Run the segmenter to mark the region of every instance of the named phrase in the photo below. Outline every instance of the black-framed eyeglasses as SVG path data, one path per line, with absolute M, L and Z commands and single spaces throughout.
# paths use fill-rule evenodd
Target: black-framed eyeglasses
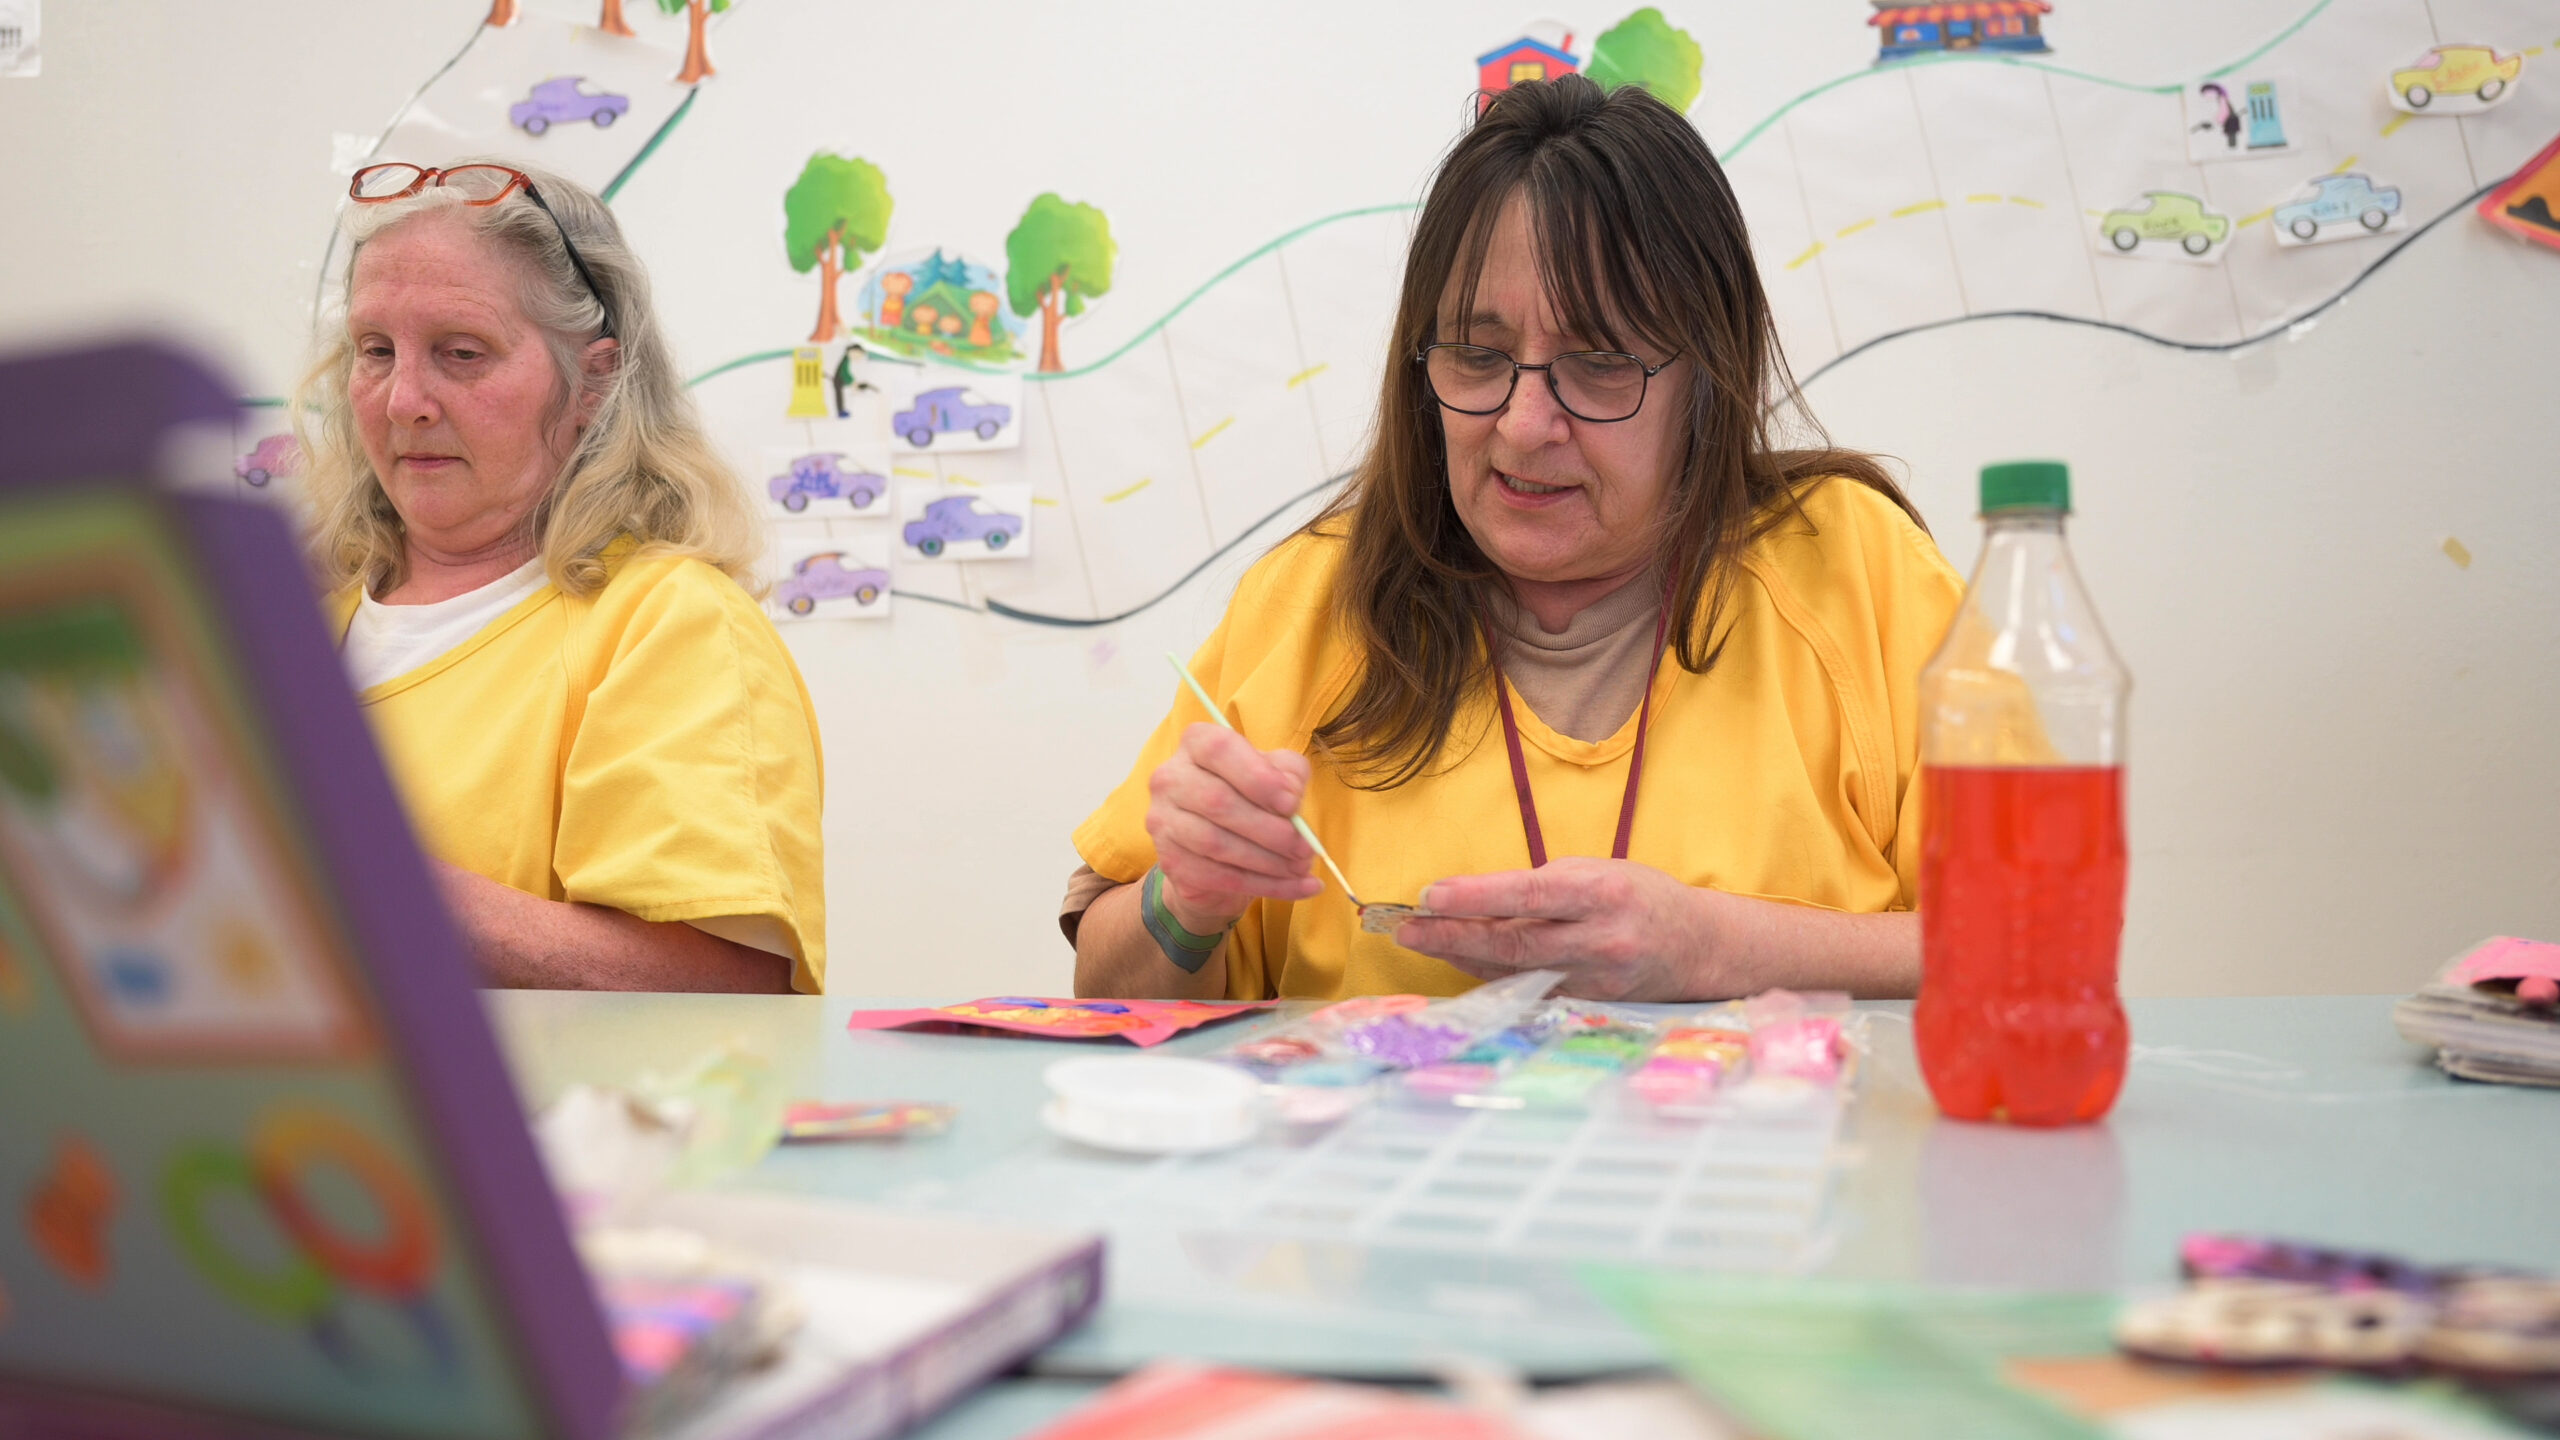
M 1574 417 L 1594 423 L 1612 423 L 1630 418 L 1640 410 L 1651 379 L 1679 357 L 1649 366 L 1633 354 L 1611 351 L 1583 351 L 1560 354 L 1541 364 L 1521 363 L 1505 352 L 1477 345 L 1443 342 L 1427 346 L 1413 358 L 1421 366 L 1433 398 L 1445 408 L 1467 415 L 1491 415 L 1505 409 L 1514 394 L 1520 371 L 1541 371 L 1559 405 Z
M 529 176 L 510 167 L 493 164 L 471 164 L 445 169 L 388 161 L 359 169 L 350 181 L 349 198 L 358 203 L 383 203 L 408 198 L 431 186 L 452 188 L 462 195 L 464 203 L 476 207 L 494 205 L 520 190 L 553 221 L 570 262 L 598 303 L 604 318 L 598 338 L 614 338 L 611 309 L 590 269 L 555 211 L 548 205 Z

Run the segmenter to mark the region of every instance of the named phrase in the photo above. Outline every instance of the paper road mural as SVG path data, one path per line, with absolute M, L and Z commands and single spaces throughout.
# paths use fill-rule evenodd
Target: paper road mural
M 1108 346 L 1084 320 L 1110 300 L 1120 260 L 1110 195 L 1073 193 L 986 159 L 983 187 L 1024 197 L 1000 254 L 959 248 L 898 202 L 901 176 L 820 134 L 776 143 L 816 144 L 775 204 L 780 252 L 760 261 L 806 277 L 805 309 L 771 319 L 776 348 L 728 358 L 697 377 L 697 394 L 781 521 L 824 526 L 783 546 L 799 615 L 886 615 L 889 594 L 1055 624 L 1103 624 L 1148 605 L 1292 503 L 1337 482 L 1354 460 L 1381 377 L 1376 338 L 1393 307 L 1410 200 L 1313 217 L 1280 237 L 1236 235 L 1235 258 L 1160 318 L 1113 315 Z M 2549 0 L 2472 0 L 2457 17 L 2427 0 L 2311 0 L 2269 39 L 2207 73 L 2153 86 L 2101 77 L 2075 48 L 2074 13 L 2095 0 L 1999 0 L 1953 5 L 1821 0 L 1875 47 L 1862 70 L 1793 76 L 1798 96 L 1734 134 L 1707 134 L 1741 198 L 1790 358 L 1803 378 L 1896 336 L 1970 319 L 2023 315 L 2107 327 L 2185 348 L 2228 348 L 2280 332 L 2323 309 L 2396 248 L 2477 203 L 2560 131 L 2560 36 Z M 683 48 L 634 36 L 611 0 L 591 26 L 511 12 L 506 1 L 391 125 L 375 154 L 452 154 L 465 147 L 535 160 L 612 194 L 656 152 L 686 144 L 683 116 L 753 76 L 711 77 L 725 26 L 793 24 L 788 8 L 655 0 L 687 21 Z M 1422 80 L 1461 94 L 1571 73 L 1648 88 L 1686 112 L 1723 65 L 1785 66 L 1787 57 L 1710 56 L 1705 42 L 1648 6 L 1585 32 L 1555 20 L 1489 31 Z M 2539 230 L 2538 192 L 2519 192 L 2498 218 Z

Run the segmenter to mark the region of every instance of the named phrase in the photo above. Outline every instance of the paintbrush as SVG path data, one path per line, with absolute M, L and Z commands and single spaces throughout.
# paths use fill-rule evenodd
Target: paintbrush
M 1293 827 L 1310 844 L 1357 910 L 1369 909 L 1358 898 L 1339 867 L 1303 817 L 1293 814 L 1290 818 Z M 1172 652 L 1167 652 L 1166 657 L 1183 682 L 1219 725 L 1234 733 L 1238 733 L 1221 708 L 1191 673 L 1181 658 Z

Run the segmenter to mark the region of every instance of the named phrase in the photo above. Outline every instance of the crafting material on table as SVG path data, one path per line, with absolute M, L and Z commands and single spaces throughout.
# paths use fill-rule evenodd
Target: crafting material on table
M 894 1101 L 874 1102 L 835 1102 L 811 1101 L 792 1103 L 785 1111 L 780 1141 L 785 1144 L 876 1139 L 938 1134 L 947 1129 L 957 1107 L 944 1103 Z
M 2395 1027 L 2409 1040 L 2438 1049 L 2437 1062 L 2446 1072 L 2465 1079 L 2560 1087 L 2560 945 L 2496 936 L 2451 961 L 2434 981 L 2398 1004 L 2393 1013 Z
M 1049 1066 L 1043 1076 L 1052 1097 L 1042 1113 L 1048 1128 L 1068 1138 L 1107 1149 L 1143 1154 L 1181 1154 L 1230 1148 L 1251 1138 L 1261 1121 L 1257 1084 L 1236 1068 L 1200 1060 L 1153 1056 L 1069 1059 Z
M 579 1249 L 593 1276 L 616 1354 L 637 1400 L 628 1422 L 631 1435 L 657 1433 L 699 1409 L 718 1391 L 747 1372 L 770 1361 L 802 1325 L 802 1312 L 788 1284 L 767 1264 L 687 1230 L 664 1226 L 591 1227 L 578 1236 Z
M 1245 1040 L 1219 1056 L 1239 1077 L 1259 1080 L 1269 1119 L 1247 1143 L 1102 1174 L 1057 1147 L 1019 1153 L 958 1192 L 943 1186 L 917 1200 L 998 1214 L 1036 1213 L 1152 1237 L 1171 1235 L 1256 1244 L 1297 1241 L 1541 1263 L 1616 1260 L 1675 1266 L 1798 1273 L 1821 1264 L 1836 1240 L 1832 1204 L 1854 1064 L 1836 1062 L 1827 1083 L 1780 1071 L 1753 1073 L 1750 1006 L 1737 1004 L 1670 1012 L 1537 997 L 1554 977 L 1538 973 L 1437 1002 L 1417 996 L 1366 997 L 1339 1003 Z M 1828 1053 L 1848 1042 L 1821 996 L 1762 1005 L 1771 1026 L 1811 1023 L 1790 1048 Z M 1672 1104 L 1659 1105 L 1634 1078 L 1704 1061 L 1717 1071 L 1704 1085 L 1688 1070 Z
M 1049 1039 L 1117 1038 L 1142 1047 L 1152 1046 L 1187 1030 L 1267 1008 L 1272 1002 L 1231 1002 L 1068 999 L 1000 996 L 940 1007 L 853 1012 L 848 1027 L 855 1030 L 917 1029 L 993 1031 Z

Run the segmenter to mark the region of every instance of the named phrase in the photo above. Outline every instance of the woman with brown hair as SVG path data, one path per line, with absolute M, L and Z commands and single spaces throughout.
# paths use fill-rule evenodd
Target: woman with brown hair
M 1733 193 L 1695 128 L 1647 93 L 1569 77 L 1501 93 L 1444 160 L 1415 226 L 1373 447 L 1340 499 L 1255 566 L 1191 667 L 1236 725 L 1231 733 L 1180 696 L 1126 780 L 1074 836 L 1083 861 L 1065 907 L 1080 994 L 1253 997 L 1455 992 L 1520 968 L 1562 969 L 1567 993 L 1614 999 L 1706 999 L 1783 986 L 1908 995 L 1919 974 L 1916 679 L 1963 587 L 1878 464 L 1850 451 L 1779 449 L 1775 416 L 1800 415 Z M 1338 885 L 1322 882 L 1290 816 L 1302 815 L 1367 902 L 1417 902 L 1432 914 L 1371 935 Z

